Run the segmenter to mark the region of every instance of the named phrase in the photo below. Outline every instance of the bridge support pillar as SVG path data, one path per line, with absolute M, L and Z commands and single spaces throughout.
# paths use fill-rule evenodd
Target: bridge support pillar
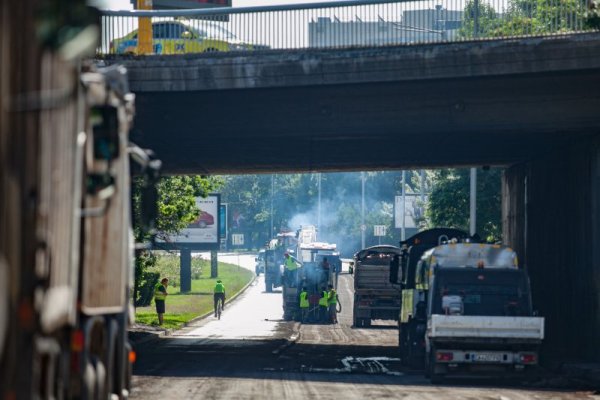
M 600 348 L 597 341 L 600 336 L 600 136 L 595 136 L 584 140 L 538 159 L 513 166 L 506 170 L 503 179 L 503 234 L 506 242 L 518 252 L 520 264 L 529 270 L 531 281 L 534 306 L 546 319 L 546 338 L 543 348 L 543 355 L 549 359 L 579 358 L 600 362 Z

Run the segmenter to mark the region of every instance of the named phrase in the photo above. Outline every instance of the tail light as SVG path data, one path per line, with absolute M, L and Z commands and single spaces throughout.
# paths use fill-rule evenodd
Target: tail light
M 437 361 L 452 361 L 453 359 L 453 353 L 451 352 L 438 352 L 437 351 L 436 356 Z
M 128 358 L 130 363 L 132 364 L 136 362 L 137 356 L 136 352 L 134 350 L 130 350 L 129 353 Z
M 71 356 L 70 363 L 72 371 L 78 373 L 81 369 L 81 352 L 83 352 L 85 344 L 85 337 L 83 331 L 79 330 L 74 330 L 71 335 Z
M 520 357 L 520 359 L 521 363 L 525 364 L 529 364 L 536 363 L 537 361 L 537 359 L 536 354 L 522 354 Z

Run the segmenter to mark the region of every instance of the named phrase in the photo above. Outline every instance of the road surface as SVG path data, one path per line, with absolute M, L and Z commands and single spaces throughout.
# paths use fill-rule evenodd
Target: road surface
M 212 316 L 171 336 L 138 346 L 138 361 L 135 366 L 132 399 L 337 399 L 351 400 L 378 399 L 480 399 L 484 400 L 567 399 L 600 399 L 589 392 L 548 387 L 538 388 L 520 386 L 519 382 L 453 381 L 445 385 L 432 385 L 417 371 L 406 371 L 401 368 L 396 357 L 397 334 L 393 324 L 378 324 L 369 329 L 352 329 L 352 277 L 342 273 L 339 282 L 339 293 L 343 308 L 337 325 L 305 325 L 282 321 L 281 292 L 265 293 L 262 275 L 242 296 L 226 307 L 220 322 Z M 240 266 L 254 269 L 253 256 L 239 256 Z M 238 263 L 238 256 L 224 256 L 221 261 Z

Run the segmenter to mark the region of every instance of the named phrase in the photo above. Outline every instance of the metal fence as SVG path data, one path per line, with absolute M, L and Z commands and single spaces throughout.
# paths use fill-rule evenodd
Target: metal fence
M 174 54 L 221 51 L 250 51 L 270 49 L 333 48 L 452 42 L 464 40 L 564 34 L 595 29 L 585 18 L 589 0 L 438 0 L 406 1 L 376 0 L 364 1 L 351 0 L 296 5 L 191 10 L 119 11 L 102 11 L 102 42 L 97 54 Z

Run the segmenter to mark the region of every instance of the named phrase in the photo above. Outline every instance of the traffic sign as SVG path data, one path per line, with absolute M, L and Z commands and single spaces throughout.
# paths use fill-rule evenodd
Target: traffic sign
M 385 236 L 386 234 L 386 226 L 384 225 L 375 225 L 374 228 L 374 236 Z

